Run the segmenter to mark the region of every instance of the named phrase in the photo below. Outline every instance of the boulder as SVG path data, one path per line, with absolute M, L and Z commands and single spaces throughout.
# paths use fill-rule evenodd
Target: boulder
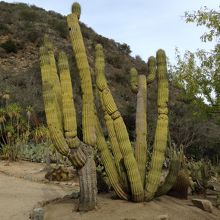
M 203 210 L 211 213 L 213 212 L 213 208 L 212 204 L 209 200 L 201 199 L 192 199 L 193 204 L 197 207 Z

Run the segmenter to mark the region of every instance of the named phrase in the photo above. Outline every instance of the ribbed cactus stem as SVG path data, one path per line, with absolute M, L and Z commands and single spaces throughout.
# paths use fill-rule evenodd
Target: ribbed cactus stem
M 98 91 L 102 108 L 104 112 L 104 117 L 110 140 L 114 157 L 114 161 L 110 158 L 112 157 L 110 153 L 111 152 L 108 152 L 108 156 L 105 160 L 109 159 L 109 162 L 104 164 L 106 170 L 109 170 L 109 168 L 112 167 L 111 170 L 113 169 L 115 170 L 115 165 L 116 165 L 117 170 L 113 171 L 118 173 L 116 174 L 122 174 L 121 176 L 124 183 L 125 187 L 127 187 L 126 176 L 125 172 L 121 166 L 120 165 L 120 164 L 122 160 L 122 156 L 117 139 L 115 132 L 112 118 L 110 117 L 106 111 L 102 98 L 102 92 Z M 102 79 L 105 79 L 105 68 L 104 55 L 102 47 L 99 43 L 96 46 L 95 72 L 96 72 L 97 81 L 103 81 Z M 101 127 L 99 122 L 98 122 L 96 130 L 98 130 L 99 135 L 97 135 L 97 140 L 100 139 L 98 138 L 104 139 L 104 136 L 101 130 Z M 98 145 L 99 141 L 97 141 L 97 146 L 99 148 L 103 148 L 103 145 L 100 142 L 101 146 Z M 106 80 L 103 80 L 105 81 L 104 86 L 107 86 Z M 118 190 L 118 183 L 115 188 Z M 107 144 L 104 144 L 104 146 L 108 147 L 107 146 Z M 108 175 L 112 176 L 111 172 Z M 113 181 L 109 178 L 110 182 L 112 182 Z M 101 140 L 103 143 L 104 143 L 104 140 Z M 120 180 L 120 177 L 116 177 L 117 179 L 119 178 Z M 119 190 L 119 193 L 121 193 L 121 190 Z M 114 185 L 117 183 L 113 183 Z M 98 121 L 98 117 L 97 120 Z
M 50 60 L 47 48 L 43 46 L 41 47 L 40 48 L 40 61 L 41 73 L 43 88 L 43 95 L 45 107 L 45 109 L 47 117 L 47 123 L 50 127 L 50 125 L 54 125 L 57 129 L 62 130 L 62 127 L 59 118 L 62 117 L 58 115 L 59 113 L 57 110 L 57 103 L 56 96 L 55 92 L 53 88 L 53 82 L 51 74 L 51 69 Z
M 120 177 L 115 165 L 113 158 L 110 152 L 100 125 L 98 118 L 96 118 L 96 123 L 97 143 L 97 147 L 100 153 L 103 164 L 110 183 L 113 188 L 118 196 L 122 199 L 128 200 L 129 198 L 129 197 L 123 185 L 122 180 Z
M 141 179 L 137 164 L 135 159 L 134 156 L 131 145 L 126 127 L 122 118 L 118 110 L 107 84 L 105 77 L 103 75 L 99 76 L 100 71 L 97 74 L 96 84 L 99 90 L 102 94 L 103 105 L 105 106 L 106 111 L 111 117 L 112 118 L 115 131 L 121 152 L 124 160 L 124 164 L 126 168 L 130 185 L 132 194 L 132 200 L 137 202 L 142 201 L 144 196 L 142 182 L 141 184 Z M 98 46 L 97 45 L 96 50 L 102 50 L 102 47 Z
M 43 96 L 46 116 L 47 122 L 49 128 L 50 134 L 52 141 L 58 152 L 67 157 L 68 157 L 72 164 L 77 168 L 81 167 L 85 164 L 87 159 L 86 156 L 79 147 L 81 143 L 76 136 L 76 135 L 70 139 L 69 135 L 65 140 L 63 133 L 63 129 L 60 124 L 58 117 L 58 113 L 56 107 L 57 103 L 56 102 L 56 97 L 55 92 L 53 89 L 53 85 L 54 81 L 51 78 L 51 73 L 50 69 L 51 69 L 50 59 L 47 48 L 41 46 L 40 51 L 40 57 L 41 71 L 43 90 Z M 77 147 L 77 149 L 73 150 L 68 149 L 71 146 Z M 62 74 L 65 69 L 62 65 L 60 65 Z M 67 65 L 68 68 L 68 63 L 66 63 Z M 73 132 L 76 134 L 76 131 Z M 71 145 L 68 144 L 71 143 Z
M 110 140 L 114 157 L 116 166 L 119 172 L 120 168 L 119 169 L 120 165 L 119 165 L 122 158 L 122 156 L 117 139 L 115 132 L 113 123 L 112 119 L 108 114 L 106 111 L 104 104 L 103 106 L 102 94 L 103 93 L 99 92 L 99 95 L 102 106 L 102 109 L 104 113 L 104 117 Z M 103 50 L 101 45 L 97 43 L 96 47 L 96 51 L 95 68 L 96 73 L 98 80 L 97 78 L 97 82 L 101 81 L 105 81 L 106 83 L 106 80 L 100 80 L 100 77 L 104 79 L 105 79 L 105 66 Z M 105 82 L 104 86 L 107 87 L 107 85 Z
M 169 172 L 166 177 L 164 182 L 158 189 L 156 193 L 156 196 L 159 196 L 167 194 L 170 189 L 172 188 L 176 181 L 178 174 L 180 170 L 183 156 L 183 151 L 177 152 L 176 151 L 174 148 L 173 151 L 170 164 L 169 171 Z
M 62 94 L 62 104 L 63 110 L 62 108 L 63 115 L 64 133 L 66 138 L 75 138 L 77 135 L 77 129 L 76 114 L 74 102 L 73 97 L 73 93 L 71 80 L 70 73 L 67 56 L 63 51 L 59 55 L 59 60 L 58 65 L 59 69 L 61 86 Z
M 78 19 L 80 19 L 81 11 L 81 7 L 79 3 L 78 2 L 74 2 L 72 5 L 72 13 L 77 15 Z
M 139 75 L 138 78 L 138 87 L 137 100 L 136 121 L 136 133 L 135 154 L 135 158 L 137 162 L 139 171 L 140 173 L 143 186 L 144 186 L 146 173 L 147 150 L 147 117 L 146 110 L 147 112 L 146 105 L 147 105 L 146 101 L 147 97 L 147 93 L 146 76 L 144 75 Z
M 62 125 L 62 104 L 61 89 L 59 77 L 57 72 L 56 61 L 54 55 L 54 48 L 52 43 L 50 40 L 48 35 L 44 35 L 44 45 L 47 49 L 48 50 L 48 54 L 50 62 L 50 77 L 53 83 L 53 89 L 55 93 L 56 98 L 56 102 L 57 102 L 56 106 L 58 117 L 59 120 Z
M 168 125 L 168 106 L 167 108 L 168 100 L 168 86 L 167 71 L 166 56 L 164 51 L 163 50 L 159 50 L 158 49 L 156 58 L 157 60 L 158 87 L 158 97 L 157 101 L 158 107 L 158 117 L 157 122 L 154 142 L 152 159 L 151 162 L 151 167 L 148 176 L 146 187 L 145 198 L 146 200 L 150 200 L 153 198 L 156 191 L 160 182 L 160 178 L 162 169 L 162 167 L 165 157 L 165 153 L 167 145 Z
M 138 91 L 138 73 L 136 69 L 136 67 L 135 69 L 134 67 L 130 69 L 130 85 L 132 92 L 137 93 Z
M 93 95 L 91 75 L 85 48 L 81 31 L 79 24 L 78 15 L 79 15 L 78 10 L 75 10 L 73 6 L 73 13 L 67 16 L 67 20 L 69 31 L 71 42 L 77 65 L 79 72 L 81 83 L 82 97 L 83 101 L 82 114 L 82 123 L 83 137 L 83 141 L 87 144 L 94 146 L 96 143 L 96 136 L 94 122 L 94 99 Z
M 154 81 L 156 73 L 156 61 L 155 57 L 151 56 L 151 58 L 150 56 L 147 63 L 148 67 L 148 70 L 147 83 L 148 84 L 152 83 Z

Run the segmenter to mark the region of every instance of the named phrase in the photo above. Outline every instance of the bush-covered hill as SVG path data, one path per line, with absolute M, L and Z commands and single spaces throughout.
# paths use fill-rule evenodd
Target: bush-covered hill
M 61 50 L 65 50 L 68 54 L 71 67 L 72 80 L 74 88 L 74 96 L 78 114 L 78 125 L 80 125 L 80 106 L 81 100 L 79 79 L 69 39 L 65 16 L 52 11 L 46 11 L 35 6 L 29 6 L 23 3 L 11 4 L 0 1 L 0 93 L 4 94 L 6 92 L 10 94 L 9 102 L 15 102 L 20 103 L 23 107 L 32 106 L 40 119 L 44 121 L 44 115 L 38 50 L 44 34 L 48 34 L 53 42 L 55 47 L 56 53 Z M 81 22 L 81 27 L 86 47 L 90 65 L 92 70 L 94 69 L 94 48 L 97 43 L 101 43 L 104 47 L 106 60 L 106 73 L 109 84 L 118 106 L 131 133 L 131 138 L 134 137 L 134 128 L 136 97 L 131 91 L 129 85 L 129 70 L 133 65 L 138 69 L 140 73 L 146 73 L 147 67 L 145 62 L 139 57 L 134 58 L 130 56 L 130 47 L 126 44 L 120 44 L 111 39 L 108 39 L 94 32 L 94 31 Z M 219 144 L 220 128 L 211 120 L 207 118 L 201 120 L 193 117 L 192 112 L 199 111 L 199 109 L 194 109 L 192 102 L 182 99 L 181 92 L 176 88 L 171 85 L 170 88 L 170 134 L 172 141 L 178 145 L 182 144 L 187 145 L 188 143 L 192 153 L 198 155 L 204 155 L 208 151 L 211 155 L 220 154 L 220 150 L 216 150 Z M 156 106 L 156 82 L 149 87 L 148 100 L 148 110 L 149 128 L 150 136 L 149 141 L 152 143 L 153 136 L 157 111 Z

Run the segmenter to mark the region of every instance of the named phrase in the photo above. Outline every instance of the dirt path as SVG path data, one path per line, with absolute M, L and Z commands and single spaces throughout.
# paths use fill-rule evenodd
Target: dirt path
M 155 199 L 151 202 L 147 203 L 134 203 L 118 200 L 112 200 L 109 195 L 99 195 L 97 209 L 87 213 L 79 213 L 74 211 L 74 203 L 76 201 L 66 198 L 49 204 L 44 207 L 45 213 L 45 220 L 113 220 L 153 220 L 157 219 L 158 215 L 164 214 L 168 214 L 170 220 L 220 220 L 220 210 L 214 208 L 213 213 L 210 213 L 203 211 L 192 204 L 191 200 L 181 200 L 166 196 Z M 44 178 L 45 174 L 44 168 L 46 164 L 33 163 L 21 161 L 8 164 L 6 161 L 0 161 L 0 220 L 28 220 L 30 212 L 38 203 L 64 197 L 66 195 L 71 194 L 74 189 L 78 189 L 79 185 L 76 178 L 66 182 L 61 182 L 54 184 L 48 184 Z
M 29 214 L 33 208 L 38 202 L 51 200 L 59 197 L 59 198 L 71 193 L 71 191 L 56 185 L 46 184 L 28 181 L 20 178 L 12 177 L 5 175 L 0 173 L 0 220 L 24 220 L 29 219 Z
M 62 182 L 58 184 L 54 184 L 42 183 L 46 181 L 44 177 L 46 172 L 44 170 L 45 164 L 36 163 L 32 163 L 23 161 L 11 163 L 7 163 L 7 161 L 0 161 L 0 220 L 28 220 L 31 211 L 39 202 L 43 202 L 55 199 L 64 197 L 66 195 L 71 194 L 75 184 L 73 181 L 67 182 Z
M 190 200 L 181 200 L 171 197 L 167 196 L 163 196 L 152 201 L 147 203 L 133 203 L 120 200 L 113 200 L 107 195 L 100 195 L 98 199 L 98 206 L 96 210 L 85 213 L 73 212 L 73 206 L 74 200 L 66 199 L 57 202 L 51 203 L 45 207 L 45 220 L 110 220 L 157 220 L 159 215 L 168 215 L 170 220 L 220 220 L 220 211 L 214 208 L 213 213 L 209 213 L 202 210 L 194 206 Z

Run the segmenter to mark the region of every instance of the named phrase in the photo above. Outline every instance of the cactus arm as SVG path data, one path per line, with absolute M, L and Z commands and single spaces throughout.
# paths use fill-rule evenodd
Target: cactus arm
M 84 142 L 89 145 L 94 146 L 96 143 L 96 136 L 94 122 L 94 99 L 93 95 L 91 75 L 85 48 L 82 35 L 79 24 L 79 19 L 78 21 L 80 9 L 75 10 L 73 6 L 73 13 L 67 16 L 67 20 L 72 47 L 74 52 L 77 65 L 79 72 L 81 83 L 82 97 L 83 101 L 82 114 L 83 139 Z
M 138 91 L 138 73 L 136 69 L 136 67 L 135 69 L 134 67 L 130 69 L 130 85 L 132 92 L 137 93 Z
M 105 77 L 102 74 L 99 78 L 98 74 L 97 77 L 96 84 L 99 90 L 102 94 L 102 97 L 103 103 L 107 112 L 111 117 L 113 121 L 115 131 L 119 145 L 124 161 L 124 162 L 127 172 L 130 185 L 132 194 L 132 200 L 136 202 L 144 200 L 143 199 L 143 187 L 141 181 L 140 173 L 139 173 L 137 165 L 132 149 L 127 130 L 123 120 L 118 110 L 107 84 Z M 95 48 L 102 51 L 102 48 L 100 45 Z
M 146 105 L 147 105 L 146 101 L 147 89 L 146 80 L 146 76 L 144 75 L 139 75 L 138 78 L 138 87 L 137 100 L 136 121 L 136 133 L 135 154 L 135 158 L 137 162 L 139 171 L 141 176 L 142 185 L 144 186 L 145 180 L 146 171 L 147 151 L 147 120 L 146 116 L 147 116 L 146 112 L 147 110 Z
M 53 87 L 53 88 L 55 95 L 55 101 L 57 114 L 59 122 L 61 125 L 62 127 L 62 104 L 61 89 L 59 77 L 57 72 L 56 61 L 54 55 L 54 48 L 52 43 L 49 39 L 48 35 L 45 35 L 43 40 L 44 44 L 44 45 L 47 49 L 48 57 L 49 55 L 50 69 L 50 77 Z
M 167 73 L 166 56 L 164 51 L 162 50 L 158 50 L 156 60 L 157 58 L 157 63 L 158 85 L 158 116 L 156 129 L 153 149 L 153 153 L 151 162 L 151 166 L 150 170 L 148 174 L 148 178 L 145 189 L 145 200 L 147 201 L 152 199 L 153 198 L 156 191 L 160 182 L 160 178 L 162 169 L 162 167 L 165 157 L 165 152 L 167 144 L 168 126 L 168 110 L 167 106 L 168 100 L 168 84 Z
M 53 88 L 53 80 L 51 80 L 51 70 L 50 61 L 47 48 L 42 46 L 41 48 L 40 46 L 40 61 L 41 73 L 43 89 L 43 94 L 44 102 L 46 109 L 47 123 L 48 125 L 52 125 L 57 128 L 57 129 L 62 130 L 61 124 L 59 118 L 57 109 L 57 105 L 55 92 Z
M 129 198 L 123 185 L 121 179 L 117 170 L 111 154 L 109 150 L 103 134 L 101 126 L 97 117 L 95 115 L 96 119 L 96 125 L 97 143 L 97 147 L 100 152 L 102 161 L 105 168 L 106 173 L 109 179 L 111 185 L 115 191 L 118 196 L 122 199 L 128 200 Z
M 86 157 L 85 155 L 80 148 L 77 148 L 77 150 L 70 150 L 68 145 L 69 139 L 66 140 L 63 135 L 63 129 L 64 128 L 60 127 L 60 123 L 58 113 L 56 107 L 57 107 L 56 96 L 55 92 L 53 89 L 53 76 L 51 76 L 51 70 L 50 57 L 48 53 L 48 51 L 46 47 L 41 47 L 40 50 L 40 55 L 41 71 L 43 90 L 43 96 L 46 116 L 47 122 L 49 128 L 50 134 L 52 141 L 58 152 L 65 156 L 67 156 L 73 165 L 78 168 L 83 166 L 86 162 Z M 76 144 L 76 140 L 77 142 L 77 147 L 80 143 L 77 137 L 74 143 Z
M 176 150 L 173 150 L 173 152 L 170 164 L 169 172 L 166 177 L 164 182 L 158 189 L 156 193 L 156 196 L 159 196 L 167 194 L 170 189 L 172 188 L 175 183 L 179 172 L 181 167 L 182 159 L 183 155 L 183 151 L 182 151 L 179 153 L 176 152 Z
M 124 188 L 121 183 L 123 179 L 123 177 L 121 181 L 120 174 L 120 161 L 122 160 L 122 156 L 116 136 L 112 119 L 111 118 L 107 113 L 103 104 L 102 95 L 101 97 L 102 92 L 98 91 L 99 96 L 103 111 L 104 111 L 104 117 L 112 146 L 113 156 L 114 154 L 115 163 L 109 150 L 103 134 L 99 120 L 96 113 L 96 120 L 97 142 L 97 148 L 99 149 L 106 172 L 110 182 L 116 193 L 119 197 L 127 200 L 128 196 L 125 192 Z M 105 79 L 104 72 L 104 56 L 103 51 L 98 47 L 101 47 L 101 45 L 97 45 L 96 47 L 96 51 L 95 70 L 97 77 L 104 77 Z
M 148 66 L 148 70 L 147 83 L 148 84 L 152 83 L 154 81 L 156 74 L 156 61 L 155 57 L 151 56 L 152 57 L 149 57 L 147 64 Z
M 59 55 L 59 60 L 58 65 L 59 69 L 61 86 L 62 94 L 62 104 L 63 120 L 65 137 L 68 139 L 72 139 L 76 138 L 77 134 L 77 129 L 76 114 L 75 107 L 73 99 L 73 93 L 71 80 L 69 68 L 68 61 L 66 54 L 62 51 Z
M 120 161 L 122 160 L 122 156 L 117 139 L 115 132 L 113 123 L 112 119 L 108 114 L 103 103 L 102 97 L 102 93 L 98 91 L 99 96 L 103 112 L 104 112 L 104 118 L 108 132 L 109 137 L 111 144 L 112 150 L 114 157 L 115 163 L 118 170 L 119 172 L 120 170 Z M 105 73 L 105 64 L 103 51 L 101 47 L 102 46 L 98 44 L 97 46 L 96 44 L 96 52 L 95 67 L 95 71 L 97 75 L 97 77 L 101 77 L 105 78 L 104 71 Z M 105 86 L 107 86 L 106 83 Z M 97 81 L 99 81 L 98 79 Z

